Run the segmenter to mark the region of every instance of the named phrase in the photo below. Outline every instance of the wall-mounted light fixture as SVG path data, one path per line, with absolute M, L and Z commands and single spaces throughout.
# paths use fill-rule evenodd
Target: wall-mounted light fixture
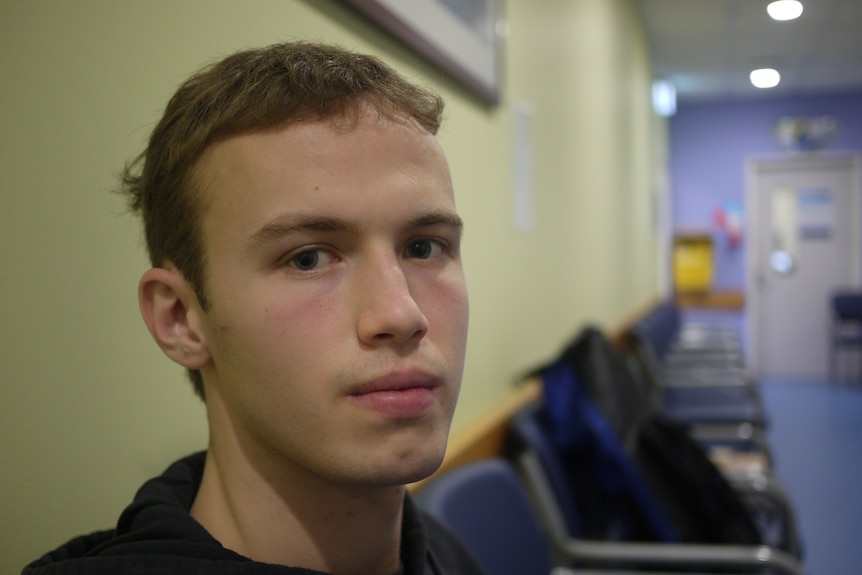
M 673 116 L 676 112 L 677 105 L 676 100 L 676 89 L 673 83 L 668 80 L 655 80 L 652 86 L 652 93 L 653 107 L 656 113 L 664 117 L 668 117 Z

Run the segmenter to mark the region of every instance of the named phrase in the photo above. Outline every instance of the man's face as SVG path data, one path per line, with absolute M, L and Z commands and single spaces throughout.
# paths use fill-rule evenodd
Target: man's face
M 210 308 L 203 316 L 203 329 L 212 360 L 203 370 L 214 447 L 231 442 L 249 455 L 335 481 L 373 485 L 400 485 L 428 475 L 441 461 L 460 385 L 467 334 L 468 302 L 460 255 L 461 230 L 446 160 L 435 138 L 410 121 L 388 119 L 371 112 L 350 128 L 328 122 L 299 124 L 276 130 L 230 138 L 209 148 L 196 169 L 206 206 L 202 223 Z

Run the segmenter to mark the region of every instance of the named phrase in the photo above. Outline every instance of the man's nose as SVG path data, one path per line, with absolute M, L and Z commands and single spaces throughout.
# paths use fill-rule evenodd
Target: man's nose
M 359 276 L 356 288 L 358 292 L 357 300 L 359 303 L 357 329 L 360 340 L 367 345 L 372 346 L 393 345 L 399 347 L 412 342 L 416 343 L 422 339 L 429 329 L 428 321 L 414 297 L 403 264 L 397 254 L 390 253 L 384 255 L 378 254 L 370 259 Z

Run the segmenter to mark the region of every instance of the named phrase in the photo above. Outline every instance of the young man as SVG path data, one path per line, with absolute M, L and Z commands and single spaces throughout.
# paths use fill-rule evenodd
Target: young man
M 407 82 L 378 60 L 326 46 L 298 43 L 238 53 L 193 76 L 175 93 L 142 156 L 128 169 L 124 181 L 133 207 L 141 212 L 153 267 L 142 276 L 139 292 L 142 315 L 154 339 L 168 357 L 188 369 L 207 410 L 211 438 L 207 452 L 176 462 L 164 475 L 145 484 L 113 530 L 77 539 L 24 569 L 26 574 L 204 573 L 471 574 L 480 570 L 447 531 L 415 510 L 404 485 L 430 475 L 441 463 L 461 380 L 467 332 L 468 302 L 460 256 L 461 226 L 446 160 L 435 138 L 443 105 L 438 96 Z

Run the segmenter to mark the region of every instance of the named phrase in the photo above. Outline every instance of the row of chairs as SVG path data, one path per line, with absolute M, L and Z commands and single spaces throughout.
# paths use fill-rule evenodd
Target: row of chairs
M 634 367 L 652 406 L 666 417 L 689 427 L 693 435 L 701 437 L 706 444 L 711 437 L 716 447 L 746 447 L 761 457 L 749 457 L 748 461 L 759 460 L 762 467 L 771 463 L 769 447 L 764 436 L 768 423 L 757 381 L 745 363 L 739 335 L 732 326 L 684 323 L 678 310 L 672 302 L 663 302 L 633 326 L 627 335 Z
M 727 546 L 684 544 L 668 545 L 660 544 L 593 541 L 568 538 L 556 552 L 549 550 L 547 530 L 535 509 L 535 504 L 515 466 L 505 458 L 491 458 L 464 465 L 431 482 L 417 496 L 421 507 L 449 527 L 466 545 L 487 575 L 641 575 L 646 572 L 656 575 L 711 573 L 726 573 L 758 575 L 765 573 L 804 575 L 796 559 L 764 546 Z
M 683 325 L 674 309 L 663 304 L 633 327 L 627 338 L 630 347 L 622 354 L 597 328 L 585 327 L 558 356 L 530 374 L 541 379 L 543 398 L 512 418 L 505 457 L 467 465 L 429 483 L 418 495 L 419 504 L 451 527 L 469 545 L 489 575 L 508 573 L 641 573 L 803 573 L 792 505 L 776 478 L 761 434 L 767 424 L 754 380 L 747 371 L 733 330 Z M 716 464 L 718 449 L 758 465 Z M 758 408 L 746 419 L 728 407 L 745 399 Z M 682 409 L 686 395 L 705 417 L 701 420 Z M 720 406 L 716 413 L 707 413 L 710 405 Z

